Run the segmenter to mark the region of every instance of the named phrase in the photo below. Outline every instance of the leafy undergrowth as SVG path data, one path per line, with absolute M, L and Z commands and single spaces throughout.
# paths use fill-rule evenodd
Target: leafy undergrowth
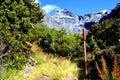
M 47 54 L 42 51 L 41 48 L 37 47 L 39 46 L 33 45 L 32 46 L 31 50 L 36 54 L 30 58 L 34 60 L 33 61 L 31 64 L 30 62 L 26 64 L 26 65 L 25 69 L 20 71 L 14 70 L 10 71 L 12 72 L 6 72 L 10 74 L 8 78 L 4 79 L 7 80 L 77 80 L 78 75 L 79 71 L 79 69 L 75 63 L 71 63 L 70 61 L 65 58 L 61 57 L 62 58 L 54 57 L 52 56 L 54 55 Z

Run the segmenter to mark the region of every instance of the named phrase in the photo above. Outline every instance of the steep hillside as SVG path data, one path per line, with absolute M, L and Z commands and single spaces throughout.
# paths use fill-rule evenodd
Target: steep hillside
M 43 52 L 41 48 L 40 49 L 37 45 L 33 44 L 35 45 L 32 45 L 31 50 L 36 54 L 34 55 L 29 58 L 29 62 L 27 62 L 25 67 L 24 69 L 20 71 L 18 70 L 14 70 L 4 71 L 3 74 L 4 80 L 18 80 L 16 79 L 21 80 L 77 80 L 78 76 L 78 73 L 79 69 L 76 64 L 72 63 L 68 60 L 67 59 L 62 57 L 60 58 L 54 57 L 54 56 Z

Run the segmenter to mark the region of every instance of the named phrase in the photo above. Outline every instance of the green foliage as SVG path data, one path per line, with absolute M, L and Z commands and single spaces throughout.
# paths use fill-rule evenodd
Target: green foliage
M 45 25 L 41 24 L 44 14 L 43 16 L 42 11 L 40 8 L 39 4 L 35 3 L 34 4 L 34 0 L 3 0 L 1 1 L 0 2 L 0 42 L 0 51 L 2 54 L 2 55 L 6 54 L 8 55 L 1 57 L 3 58 L 2 63 L 5 67 L 5 69 L 9 69 L 8 71 L 11 69 L 15 70 L 15 73 L 17 73 L 16 70 L 17 68 L 18 70 L 23 68 L 23 64 L 25 64 L 30 53 L 31 53 L 30 46 L 26 43 L 28 42 L 33 43 L 31 42 L 36 43 L 44 49 L 44 51 L 51 52 L 58 55 L 65 56 L 73 60 L 77 61 L 79 59 L 76 59 L 77 58 L 79 58 L 82 52 L 82 41 L 81 36 L 77 34 L 73 35 L 74 34 L 69 34 L 64 30 L 66 29 L 62 29 L 58 31 L 55 29 L 50 29 Z M 56 77 L 61 76 L 55 74 Z M 40 24 L 36 24 L 39 23 L 41 23 Z M 75 57 L 75 59 L 73 58 Z M 6 65 L 8 66 L 5 66 Z M 13 72 L 14 74 L 14 71 Z
M 38 45 L 43 48 L 44 51 L 52 53 L 56 55 L 64 56 L 75 62 L 79 62 L 81 57 L 83 57 L 83 43 L 81 35 L 77 34 L 75 34 L 67 33 L 65 29 L 63 28 L 60 30 L 59 31 L 53 28 L 51 29 L 46 26 L 47 25 L 41 24 L 43 17 L 42 11 L 38 3 L 34 3 L 34 0 L 1 0 L 0 3 L 0 53 L 1 51 L 3 55 L 4 54 L 8 53 L 7 56 L 3 57 L 3 65 L 10 63 L 8 66 L 11 68 L 9 69 L 21 69 L 23 68 L 22 64 L 24 64 L 27 60 L 28 57 L 31 52 L 30 47 L 26 42 L 32 43 L 36 43 Z M 112 19 L 104 21 L 102 23 L 94 25 L 91 29 L 87 36 L 87 47 L 88 51 L 92 51 L 91 52 L 99 48 L 104 49 L 102 48 L 106 48 L 110 46 L 118 46 L 120 42 L 120 19 Z M 57 80 L 60 75 L 56 75 L 56 71 L 54 76 L 56 77 Z M 46 66 L 44 68 L 47 72 Z M 41 59 L 43 62 L 45 61 Z M 57 72 L 59 72 L 58 69 Z M 40 23 L 40 24 L 36 24 L 39 23 Z M 4 67 L 7 68 L 9 67 Z
M 97 49 L 98 48 L 97 41 L 96 42 L 93 35 L 87 35 L 87 40 L 88 46 L 87 44 L 88 51 L 93 51 Z
M 22 68 L 22 64 L 25 63 L 27 58 L 31 52 L 30 50 L 30 46 L 27 44 L 25 43 L 31 38 L 28 34 L 28 31 L 35 28 L 35 26 L 34 25 L 38 23 L 36 22 L 42 22 L 43 16 L 42 11 L 39 6 L 39 4 L 34 2 L 34 0 L 4 0 L 0 1 L 0 53 L 1 51 L 2 55 L 7 54 L 6 56 L 3 56 L 3 65 L 6 64 L 10 63 L 13 65 L 7 65 L 13 68 L 21 69 Z
M 28 32 L 29 36 L 32 38 L 28 39 L 32 42 L 34 42 L 35 41 L 38 45 L 44 49 L 44 51 L 50 52 L 61 56 L 65 56 L 73 60 L 78 61 L 80 56 L 82 55 L 83 49 L 83 44 L 81 36 L 78 34 L 73 34 L 75 35 L 66 32 L 64 28 L 60 29 L 62 30 L 57 31 L 57 30 L 53 28 L 51 29 L 49 28 L 45 25 L 35 25 L 38 26 L 36 29 L 30 29 Z
M 95 48 L 93 47 L 97 45 L 99 48 L 103 48 L 102 49 L 110 46 L 114 46 L 115 45 L 116 46 L 120 44 L 120 40 L 119 42 L 120 38 L 120 19 L 109 19 L 111 20 L 106 20 L 99 24 L 95 24 L 94 27 L 93 25 L 89 33 L 88 34 L 88 43 L 90 47 L 91 45 L 94 46 L 90 48 L 94 48 L 93 49 Z M 94 40 L 92 43 L 92 45 L 90 41 L 90 39 L 91 41 L 91 36 Z M 94 41 L 95 43 L 93 45 L 93 43 Z
M 78 75 L 78 73 L 79 67 L 78 69 L 77 64 L 73 63 L 68 60 L 67 59 L 62 61 L 58 58 L 57 57 L 53 57 L 53 55 L 51 55 L 51 58 L 50 56 L 48 61 L 48 55 L 45 55 L 45 52 L 44 55 L 39 55 L 40 52 L 34 55 L 35 62 L 35 65 L 33 66 L 29 65 L 31 64 L 27 65 L 30 66 L 22 70 L 15 69 L 5 68 L 2 70 L 4 71 L 2 75 L 4 76 L 0 79 L 5 80 L 41 80 L 39 79 L 43 80 L 41 79 L 52 80 L 65 80 L 73 78 L 71 79 L 77 79 Z M 40 47 L 35 47 L 38 48 Z M 36 52 L 35 49 L 34 51 Z
M 94 62 L 94 58 L 95 59 L 99 61 L 102 61 L 99 59 L 101 58 L 97 56 L 100 55 L 105 56 L 106 62 L 108 62 L 110 63 L 107 63 L 107 67 L 111 70 L 109 71 L 113 71 L 110 69 L 112 69 L 111 65 L 113 64 L 111 64 L 113 61 L 113 59 L 111 59 L 115 53 L 116 54 L 119 55 L 120 50 L 118 50 L 118 49 L 120 45 L 120 21 L 119 17 L 117 20 L 117 18 L 115 19 L 109 19 L 101 22 L 101 23 L 93 25 L 91 29 L 90 30 L 90 31 L 87 36 L 87 49 L 91 54 L 92 56 L 93 54 L 93 60 L 92 59 L 92 57 L 90 61 L 92 61 L 91 63 L 88 64 L 93 66 L 89 67 L 91 68 L 90 75 L 91 77 L 92 75 L 92 78 L 97 79 L 99 78 L 97 77 L 93 77 L 96 76 L 97 75 L 92 73 L 93 71 L 96 72 L 96 69 L 94 69 L 94 66 L 92 62 L 93 62 Z M 104 76 L 107 78 L 105 75 L 106 74 L 104 74 L 102 73 L 98 75 L 101 75 L 102 74 Z M 94 54 L 95 52 L 95 56 Z M 101 69 L 101 66 L 100 67 Z

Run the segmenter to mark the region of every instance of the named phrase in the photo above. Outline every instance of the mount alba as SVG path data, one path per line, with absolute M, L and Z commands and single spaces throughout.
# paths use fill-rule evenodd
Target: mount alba
M 52 28 L 56 28 L 58 30 L 62 29 L 60 28 L 65 28 L 68 32 L 77 33 L 83 34 L 82 33 L 82 27 L 85 27 L 86 30 L 89 30 L 92 25 L 100 22 L 100 21 L 114 17 L 112 14 L 117 15 L 115 14 L 119 14 L 120 10 L 120 3 L 118 3 L 116 7 L 112 10 L 110 11 L 112 12 L 102 11 L 98 13 L 87 14 L 83 16 L 80 16 L 66 9 L 60 10 L 53 15 L 52 16 L 48 14 L 45 14 L 44 21 L 45 24 Z

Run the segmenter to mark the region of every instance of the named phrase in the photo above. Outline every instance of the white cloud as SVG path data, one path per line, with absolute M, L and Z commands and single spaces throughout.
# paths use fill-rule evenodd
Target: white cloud
M 39 3 L 39 1 L 37 0 L 35 0 L 35 3 Z
M 55 5 L 45 5 L 42 9 L 47 13 L 49 13 L 54 10 L 60 10 L 61 8 Z

